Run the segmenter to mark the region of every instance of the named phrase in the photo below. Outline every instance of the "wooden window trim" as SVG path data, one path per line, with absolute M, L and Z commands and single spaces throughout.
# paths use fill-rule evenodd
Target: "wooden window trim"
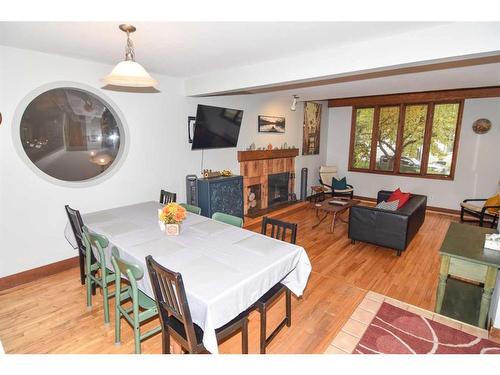
M 395 106 L 397 104 L 363 105 L 352 107 L 351 132 L 350 138 L 348 171 L 354 172 L 419 178 L 454 181 L 458 152 L 461 127 L 464 105 L 464 99 L 456 100 L 442 100 L 415 102 L 399 103 L 399 120 L 397 132 L 395 159 L 393 171 L 376 170 L 376 149 L 378 140 L 377 135 L 379 124 L 380 108 Z M 427 172 L 432 136 L 432 128 L 434 120 L 434 107 L 441 104 L 458 104 L 459 108 L 455 128 L 455 132 L 452 157 L 449 175 L 428 174 Z M 421 164 L 420 173 L 403 173 L 399 171 L 401 157 L 406 107 L 409 105 L 427 105 L 427 115 L 424 134 Z M 370 168 L 353 168 L 352 165 L 354 159 L 353 154 L 355 144 L 356 118 L 357 109 L 374 108 L 370 157 Z

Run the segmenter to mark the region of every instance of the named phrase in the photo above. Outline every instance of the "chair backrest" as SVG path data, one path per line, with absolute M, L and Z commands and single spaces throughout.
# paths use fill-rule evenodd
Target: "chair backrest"
M 179 203 L 179 205 L 183 207 L 189 212 L 199 215 L 201 214 L 201 208 L 197 206 L 192 205 L 185 203 Z
M 337 177 L 337 173 L 338 171 L 336 166 L 321 166 L 319 171 L 320 179 L 323 184 L 331 185 L 333 177 Z
M 96 258 L 93 255 L 92 249 L 96 248 L 97 252 L 99 255 L 99 261 L 105 264 L 105 260 L 104 249 L 109 245 L 109 241 L 105 236 L 90 232 L 86 226 L 83 226 L 82 230 L 83 230 L 82 236 L 84 245 L 88 252 L 90 252 L 90 258 L 87 253 L 87 264 L 89 265 L 94 262 Z
M 170 270 L 164 267 L 155 261 L 151 255 L 146 256 L 146 262 L 161 321 L 162 321 L 162 327 L 167 327 L 169 316 L 172 316 L 179 320 L 183 325 L 186 333 L 186 337 L 189 351 L 194 352 L 197 342 L 193 323 L 189 307 L 181 274 Z
M 176 193 L 169 192 L 162 189 L 160 193 L 160 203 L 162 204 L 166 204 L 174 202 L 176 202 Z
M 215 212 L 212 216 L 212 219 L 231 225 L 242 228 L 243 226 L 243 219 L 239 217 L 219 212 Z
M 114 269 L 115 273 L 119 276 L 124 275 L 129 281 L 131 283 L 141 279 L 144 275 L 144 271 L 140 265 L 127 261 L 120 257 L 119 251 L 116 247 L 112 247 L 112 254 L 111 259 Z
M 297 224 L 283 221 L 271 218 L 265 216 L 262 220 L 261 234 L 267 235 L 273 238 L 280 239 L 278 240 L 286 241 L 287 231 L 288 230 L 290 234 L 290 243 L 295 244 L 296 242 Z M 267 232 L 267 227 L 271 225 L 271 230 L 269 234 Z
M 70 224 L 75 237 L 76 242 L 79 250 L 83 254 L 85 254 L 85 247 L 83 241 L 83 221 L 79 212 L 79 211 L 72 208 L 68 205 L 65 205 L 65 208 Z

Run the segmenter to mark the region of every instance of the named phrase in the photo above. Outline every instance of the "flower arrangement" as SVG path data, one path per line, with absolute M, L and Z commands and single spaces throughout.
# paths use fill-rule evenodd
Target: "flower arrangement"
M 158 216 L 160 224 L 160 228 L 165 231 L 166 235 L 178 235 L 180 231 L 180 224 L 186 217 L 186 212 L 185 208 L 176 203 L 169 203 L 162 208 L 158 210 Z
M 176 203 L 169 203 L 165 205 L 159 214 L 159 219 L 162 223 L 167 224 L 178 224 L 182 222 L 186 217 L 186 212 L 185 208 Z

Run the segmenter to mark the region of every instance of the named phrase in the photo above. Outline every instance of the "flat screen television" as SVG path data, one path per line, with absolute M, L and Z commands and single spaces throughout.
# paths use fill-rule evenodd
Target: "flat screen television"
M 234 109 L 203 105 L 198 105 L 194 129 L 194 133 L 192 146 L 192 150 L 201 149 L 223 148 L 236 147 L 243 115 L 243 110 Z

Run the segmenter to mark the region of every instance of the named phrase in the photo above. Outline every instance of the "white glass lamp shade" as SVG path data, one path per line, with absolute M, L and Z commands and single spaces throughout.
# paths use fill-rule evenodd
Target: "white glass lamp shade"
M 132 87 L 152 87 L 158 84 L 158 81 L 152 78 L 146 70 L 139 64 L 134 61 L 126 60 L 117 64 L 110 74 L 103 78 L 102 82 L 109 85 Z

